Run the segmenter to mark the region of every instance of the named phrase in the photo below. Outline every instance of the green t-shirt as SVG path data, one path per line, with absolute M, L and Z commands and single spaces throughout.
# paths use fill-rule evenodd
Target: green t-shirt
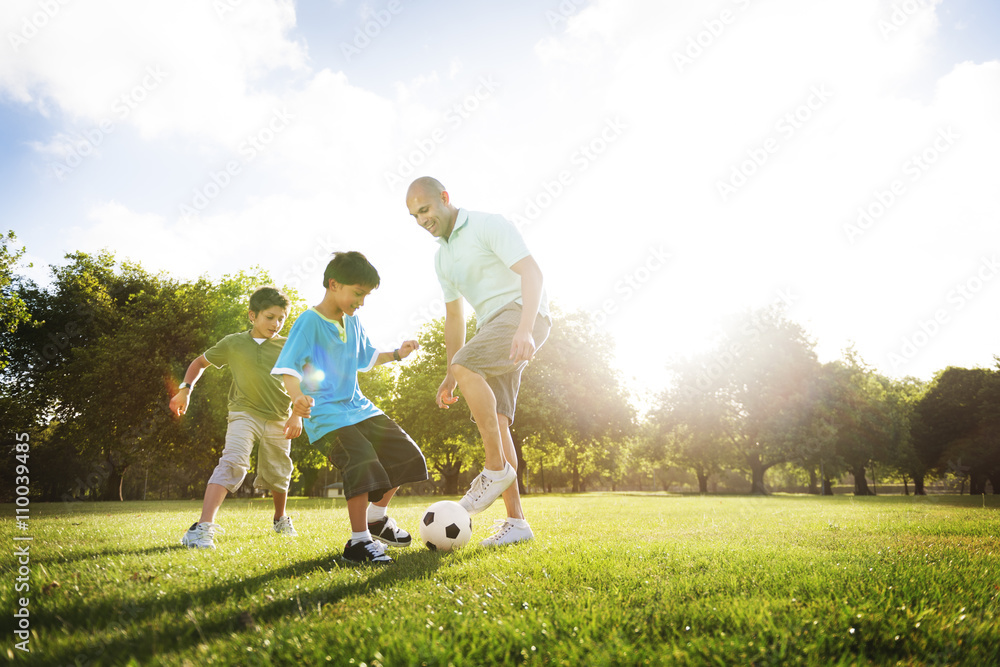
M 205 358 L 216 367 L 230 366 L 233 380 L 230 390 L 228 408 L 230 412 L 244 411 L 266 420 L 286 420 L 290 415 L 291 402 L 281 378 L 270 373 L 287 339 L 282 336 L 276 336 L 259 343 L 251 336 L 250 330 L 226 336 L 203 354 Z

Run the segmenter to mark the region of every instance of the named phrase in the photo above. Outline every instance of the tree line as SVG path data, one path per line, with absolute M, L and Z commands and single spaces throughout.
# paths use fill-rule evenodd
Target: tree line
M 664 366 L 668 388 L 648 402 L 648 413 L 640 419 L 625 381 L 613 365 L 613 344 L 586 313 L 556 311 L 552 333 L 524 375 L 512 434 L 520 457 L 519 482 L 525 492 L 600 488 L 653 490 L 670 478 L 669 471 L 690 470 L 704 494 L 712 477 L 734 471 L 749 477 L 744 492 L 767 493 L 767 470 L 793 465 L 808 475 L 812 492 L 830 491 L 838 480 L 852 474 L 857 495 L 870 493 L 865 476 L 895 477 L 922 494 L 927 480 L 953 474 L 968 480 L 970 493 L 1000 488 L 1000 369 L 944 369 L 930 382 L 882 377 L 850 349 L 837 361 L 821 365 L 804 330 L 774 308 L 734 316 L 709 351 Z M 11 232 L 0 245 L 0 417 L 4 426 L 3 468 L 15 468 L 14 433 L 29 432 L 32 445 L 31 491 L 36 500 L 199 498 L 225 443 L 229 370 L 210 370 L 201 378 L 187 415 L 177 420 L 166 406 L 189 361 L 229 333 L 247 329 L 246 304 L 252 289 L 273 282 L 267 272 L 257 267 L 214 280 L 181 281 L 117 259 L 109 252 L 67 254 L 64 264 L 52 267 L 52 282 L 43 288 L 17 272 L 22 255 Z M 414 437 L 428 459 L 436 493 L 457 494 L 482 465 L 482 447 L 464 401 L 443 412 L 433 402 L 445 369 L 443 318 L 427 323 L 418 334 L 421 351 L 405 363 L 380 367 L 359 376 L 362 391 Z M 313 488 L 328 462 L 303 436 L 292 443 L 298 492 Z M 294 304 L 283 335 L 307 306 L 292 289 L 285 289 Z

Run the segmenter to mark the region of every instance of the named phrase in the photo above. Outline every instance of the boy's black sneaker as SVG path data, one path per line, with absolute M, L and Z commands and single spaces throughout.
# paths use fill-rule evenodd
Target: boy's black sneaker
M 393 562 L 391 558 L 385 553 L 385 547 L 378 542 L 370 540 L 353 544 L 349 540 L 344 549 L 342 560 L 354 564 L 387 564 Z
M 401 547 L 408 547 L 411 543 L 411 535 L 397 526 L 394 520 L 387 516 L 378 521 L 367 523 L 368 529 L 374 539 L 378 540 L 390 546 Z

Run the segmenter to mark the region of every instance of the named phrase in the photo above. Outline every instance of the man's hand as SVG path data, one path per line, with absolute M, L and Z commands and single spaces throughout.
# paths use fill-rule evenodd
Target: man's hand
M 286 421 L 283 430 L 287 439 L 293 439 L 301 435 L 303 428 L 302 417 L 294 414 Z
M 187 389 L 182 389 L 172 397 L 169 404 L 170 410 L 173 414 L 179 417 L 186 413 L 189 403 L 189 397 L 190 391 Z
M 458 401 L 458 398 L 452 394 L 457 386 L 457 380 L 449 373 L 439 387 L 436 397 L 436 401 L 439 408 L 448 409 L 450 405 Z
M 530 330 L 523 331 L 519 328 L 513 337 L 511 349 L 509 357 L 516 365 L 523 361 L 530 361 L 534 356 L 536 349 L 536 345 Z
M 311 408 L 315 403 L 314 399 L 304 394 L 300 394 L 292 403 L 293 413 L 293 417 L 296 416 L 300 418 L 309 418 L 311 415 Z
M 419 343 L 415 340 L 407 340 L 402 343 L 398 349 L 398 353 L 401 359 L 405 358 L 415 351 L 419 349 Z

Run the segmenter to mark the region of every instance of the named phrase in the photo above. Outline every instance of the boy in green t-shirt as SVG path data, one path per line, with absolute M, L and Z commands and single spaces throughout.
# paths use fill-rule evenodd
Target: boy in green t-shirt
M 235 492 L 242 484 L 248 469 L 254 444 L 259 442 L 257 476 L 253 486 L 271 490 L 274 503 L 273 530 L 280 535 L 293 536 L 297 534 L 285 510 L 287 494 L 293 468 L 290 456 L 290 440 L 302 433 L 302 418 L 291 414 L 291 402 L 280 379 L 269 374 L 286 341 L 279 333 L 287 316 L 289 299 L 274 287 L 262 287 L 254 292 L 250 299 L 248 316 L 252 326 L 251 330 L 229 335 L 191 362 L 177 393 L 170 401 L 170 410 L 179 417 L 187 411 L 191 389 L 209 365 L 220 367 L 230 364 L 233 380 L 229 395 L 229 413 L 225 447 L 219 462 L 206 487 L 201 516 L 182 537 L 181 543 L 187 547 L 214 548 L 214 533 L 223 531 L 215 522 L 217 512 L 229 492 Z

